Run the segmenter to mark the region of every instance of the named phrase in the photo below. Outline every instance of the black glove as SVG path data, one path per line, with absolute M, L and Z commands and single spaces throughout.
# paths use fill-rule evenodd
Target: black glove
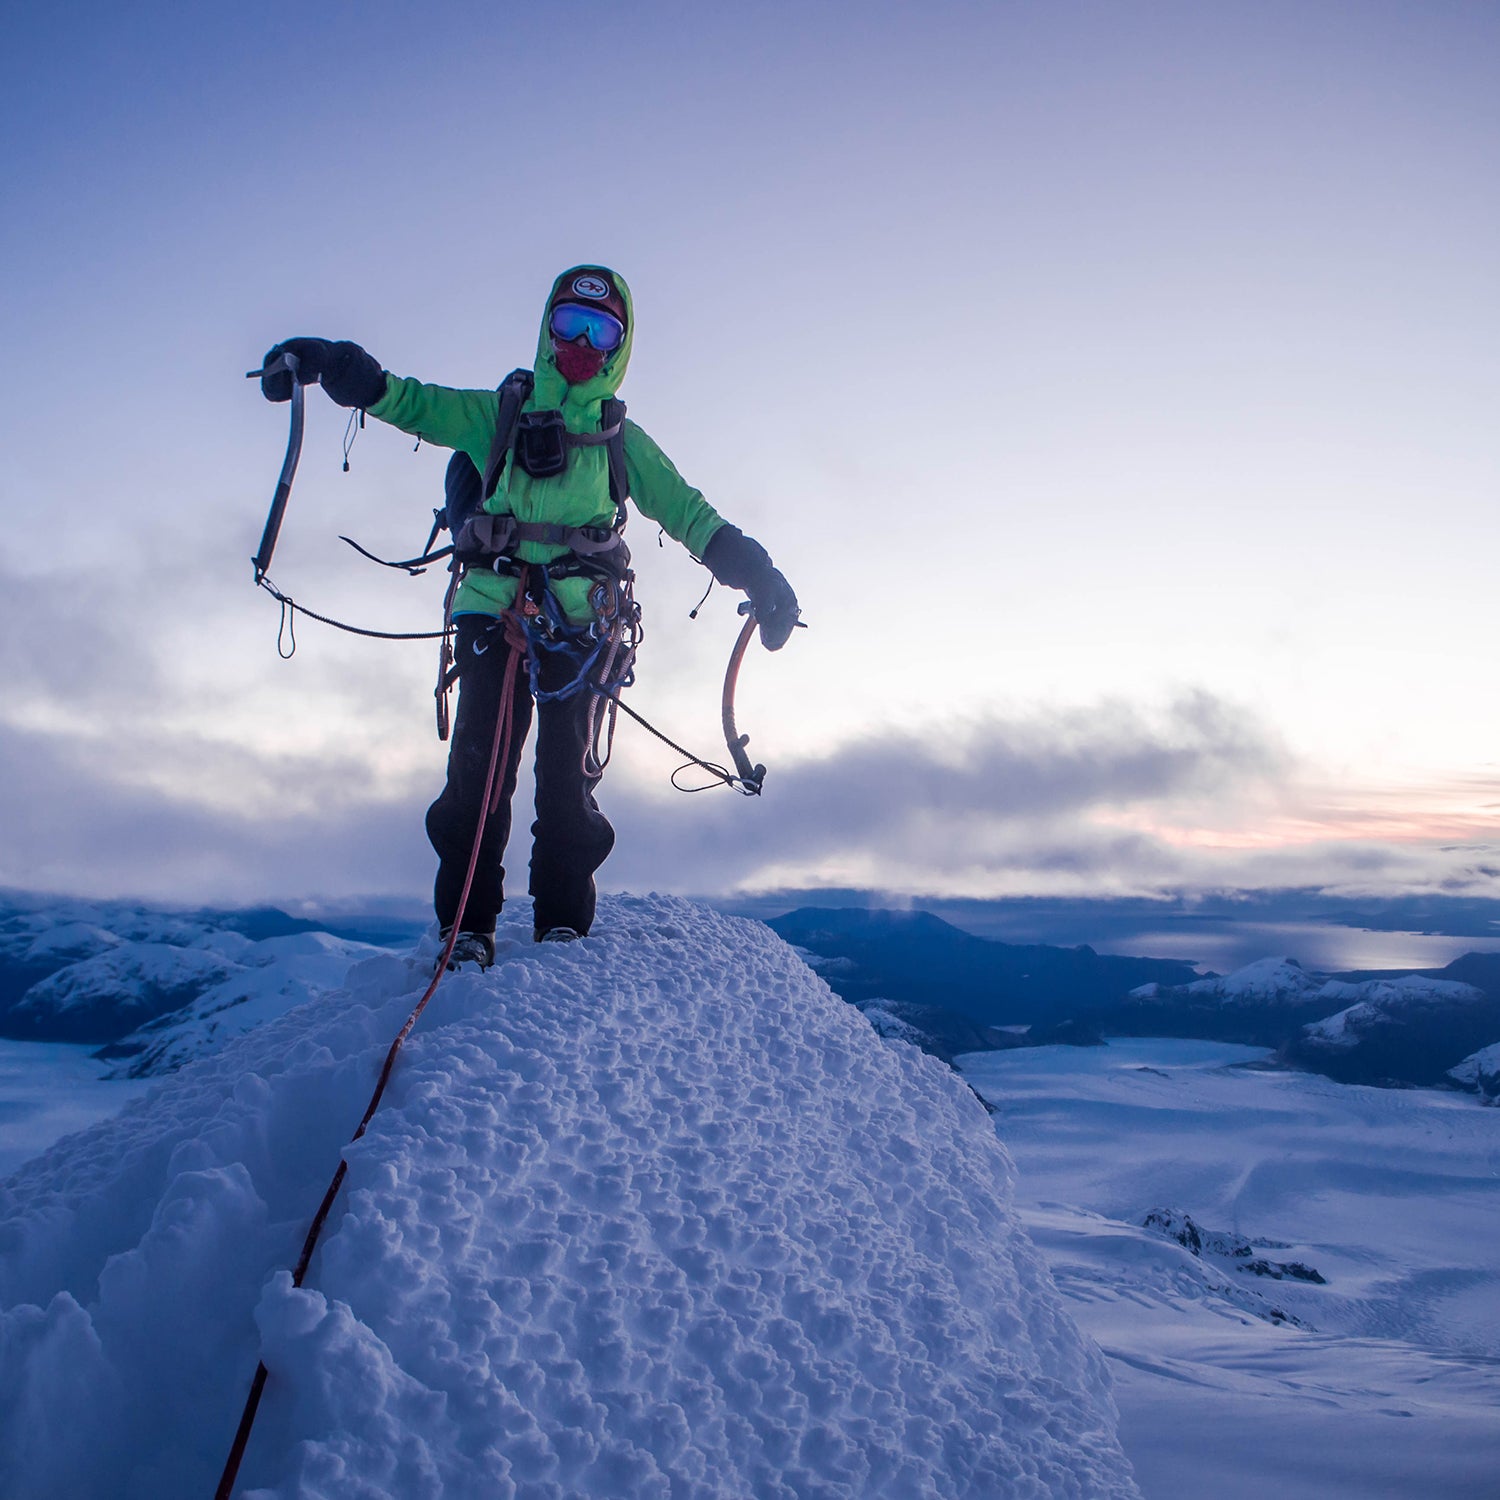
M 762 642 L 768 650 L 778 650 L 786 644 L 796 626 L 800 611 L 795 593 L 783 575 L 776 569 L 764 548 L 732 525 L 726 524 L 716 531 L 705 549 L 702 560 L 719 582 L 747 593 L 755 617 L 759 623 Z
M 762 644 L 770 651 L 780 650 L 791 636 L 798 623 L 800 612 L 795 592 L 780 571 L 772 567 L 767 577 L 748 590 L 754 616 L 759 621 Z
M 303 337 L 290 339 L 276 345 L 266 355 L 263 368 L 286 352 L 298 358 L 297 383 L 304 385 L 320 381 L 325 391 L 338 405 L 354 408 L 367 408 L 377 403 L 385 393 L 386 375 L 379 363 L 356 343 Z M 282 370 L 261 378 L 262 394 L 271 402 L 284 402 L 292 397 L 292 381 L 290 371 Z

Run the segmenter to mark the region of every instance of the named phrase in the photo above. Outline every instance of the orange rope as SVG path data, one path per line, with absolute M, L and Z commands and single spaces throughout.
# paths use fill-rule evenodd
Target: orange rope
M 525 637 L 512 611 L 504 615 L 506 641 L 512 652 L 502 689 L 483 799 L 480 804 L 473 846 L 455 919 L 431 981 L 391 1045 L 370 1101 L 349 1144 L 359 1141 L 377 1110 L 398 1054 L 443 979 L 460 931 L 460 922 L 476 872 L 485 825 L 503 784 L 503 777 L 496 773 L 508 758 L 514 718 L 515 693 L 526 649 Z M 214 1500 L 229 1500 L 256 1416 L 269 1372 L 260 1360 Z M 322 1229 L 348 1171 L 347 1159 L 342 1156 L 311 1224 L 293 1275 L 293 1285 L 301 1288 Z

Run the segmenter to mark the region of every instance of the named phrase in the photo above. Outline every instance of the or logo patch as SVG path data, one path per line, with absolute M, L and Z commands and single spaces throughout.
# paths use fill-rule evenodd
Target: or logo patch
M 585 275 L 576 278 L 572 284 L 572 291 L 579 296 L 600 300 L 607 298 L 610 293 L 610 288 L 604 280 L 596 276 Z

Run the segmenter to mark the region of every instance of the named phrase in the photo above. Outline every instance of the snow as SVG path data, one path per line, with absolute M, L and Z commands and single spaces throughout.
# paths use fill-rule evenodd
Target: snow
M 152 942 L 124 942 L 90 958 L 72 964 L 33 984 L 11 1010 L 11 1022 L 45 1035 L 58 1027 L 99 1033 L 91 1039 L 102 1040 L 136 1021 L 145 1021 L 175 1009 L 207 987 L 227 977 L 235 967 L 232 961 L 213 951 Z
M 1345 1009 L 1301 1029 L 1303 1044 L 1335 1050 L 1351 1049 L 1380 1024 L 1424 1010 L 1483 1003 L 1487 998 L 1481 990 L 1461 982 L 1411 975 L 1359 983 L 1328 981 L 1315 998 L 1340 999 L 1352 1002 Z
M 1319 979 L 1303 970 L 1295 959 L 1284 957 L 1266 957 L 1244 966 L 1227 976 L 1196 981 L 1184 987 L 1186 994 L 1217 997 L 1229 1001 L 1302 1000 L 1319 987 Z
M 1449 1076 L 1462 1086 L 1480 1093 L 1488 1102 L 1500 1097 L 1500 1042 L 1481 1049 L 1462 1060 L 1458 1065 L 1449 1070 Z
M 1305 1028 L 1304 1035 L 1314 1043 L 1341 1049 L 1353 1047 L 1371 1023 L 1412 1010 L 1483 1002 L 1485 996 L 1479 989 L 1461 982 L 1415 975 L 1356 981 L 1339 980 L 1306 970 L 1293 958 L 1265 956 L 1225 976 L 1210 977 L 1181 986 L 1143 985 L 1129 992 L 1132 999 L 1164 1003 L 1188 999 L 1219 1001 L 1226 1006 L 1273 1005 L 1323 1005 L 1339 1013 Z
M 94 924 L 77 921 L 64 921 L 40 931 L 21 951 L 22 960 L 30 963 L 53 962 L 60 964 L 67 961 L 89 958 L 118 945 L 121 940 L 116 934 Z
M 1500 1117 L 1468 1096 L 1446 1091 L 1349 1086 L 1316 1075 L 1249 1068 L 1266 1053 L 1215 1041 L 1112 1040 L 1106 1049 L 1044 1048 L 963 1056 L 962 1072 L 996 1108 L 995 1126 L 1018 1162 L 1017 1203 L 1077 1321 L 1102 1345 L 1114 1371 L 1122 1441 L 1147 1498 L 1204 1492 L 1226 1500 L 1431 1500 L 1492 1500 L 1500 1449 Z M 1252 1274 L 1256 1260 L 1315 1269 L 1326 1283 Z M 1206 1232 L 1197 1255 L 1177 1237 L 1186 1214 Z M 1146 1220 L 1166 1205 L 1166 1227 L 1146 1228 Z
M 1272 956 L 1258 959 L 1225 976 L 1213 976 L 1179 986 L 1164 985 L 1154 981 L 1131 990 L 1130 997 L 1139 1000 L 1175 1000 L 1182 997 L 1219 1000 L 1228 1004 L 1271 1001 L 1298 1004 L 1315 997 L 1323 984 L 1323 977 L 1308 972 L 1293 958 Z
M 339 986 L 353 959 L 382 951 L 372 946 L 337 938 L 325 933 L 308 933 L 251 943 L 241 938 L 240 964 L 225 979 L 201 992 L 186 1006 L 144 1024 L 107 1050 L 126 1059 L 106 1076 L 118 1078 L 138 1078 L 169 1073 L 193 1059 L 213 1054 L 234 1038 L 299 1005 Z
M 110 1043 L 109 1056 L 130 1060 L 114 1070 L 116 1076 L 138 1077 L 167 1072 L 327 989 L 337 987 L 351 960 L 382 950 L 315 931 L 252 939 L 231 924 L 259 917 L 258 925 L 292 922 L 281 913 L 168 912 L 120 903 L 65 902 L 55 912 L 0 892 L 0 960 L 12 963 L 0 1022 L 12 1037 L 60 1042 Z
M 0 888 L 0 955 L 15 957 L 29 955 L 35 958 L 90 957 L 125 940 L 187 947 L 202 940 L 214 925 L 214 913 L 160 909 L 126 901 L 89 900 Z
M 1394 978 L 1352 982 L 1329 980 L 1318 992 L 1319 998 L 1344 999 L 1373 1006 L 1388 1012 L 1449 1005 L 1481 1002 L 1485 999 L 1484 992 L 1473 986 L 1459 981 L 1437 979 L 1420 975 L 1404 975 Z
M 839 1497 L 1126 1497 L 1137 1493 L 1119 1446 L 1103 1358 L 1077 1330 L 1010 1204 L 1013 1170 L 981 1104 L 945 1066 L 898 1041 L 883 1041 L 767 928 L 666 897 L 606 901 L 595 936 L 571 946 L 529 944 L 529 910 L 504 925 L 495 969 L 450 976 L 407 1044 L 370 1132 L 347 1152 L 349 1175 L 301 1291 L 285 1271 L 433 954 L 371 956 L 353 966 L 345 987 L 264 1024 L 184 1069 L 116 1119 L 65 1140 L 0 1187 L 0 1493 L 46 1499 L 211 1494 L 258 1355 L 271 1373 L 241 1480 L 245 1496 L 523 1497 L 527 1500 L 835 1500 Z
M 1315 1045 L 1334 1050 L 1348 1050 L 1357 1046 L 1361 1038 L 1379 1019 L 1380 1011 L 1374 1004 L 1360 1002 L 1327 1018 L 1302 1028 L 1302 1036 Z
M 890 1002 L 879 999 L 860 1007 L 866 1019 L 881 1037 L 898 1040 L 913 1046 L 920 1046 L 924 1036 L 919 1029 L 890 1008 Z

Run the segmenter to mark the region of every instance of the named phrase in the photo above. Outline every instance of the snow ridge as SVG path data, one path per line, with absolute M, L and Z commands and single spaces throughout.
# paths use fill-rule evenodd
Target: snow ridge
M 349 1178 L 302 1291 L 284 1271 L 432 955 L 370 957 L 350 970 L 347 987 L 266 1024 L 182 1072 L 116 1120 L 67 1140 L 0 1188 L 0 1494 L 138 1498 L 211 1492 L 258 1354 L 272 1373 L 241 1481 L 258 1499 L 315 1495 L 547 1500 L 841 1500 L 845 1497 L 1135 1497 L 1099 1352 L 1079 1334 L 1011 1207 L 1012 1168 L 979 1101 L 943 1065 L 899 1041 L 883 1041 L 767 928 L 667 897 L 607 901 L 595 937 L 565 948 L 528 943 L 529 912 L 501 931 L 500 961 L 491 973 L 452 975 L 406 1046 L 380 1114 L 349 1156 Z
M 1413 974 L 1398 977 L 1355 981 L 1339 980 L 1305 970 L 1295 959 L 1274 956 L 1256 960 L 1225 976 L 1214 976 L 1177 987 L 1148 984 L 1131 991 L 1131 998 L 1139 1000 L 1164 1000 L 1182 998 L 1216 1000 L 1226 1005 L 1283 1003 L 1287 1005 L 1320 1004 L 1338 1005 L 1351 1009 L 1360 1005 L 1383 1008 L 1450 1004 L 1483 999 L 1482 992 L 1465 983 Z

